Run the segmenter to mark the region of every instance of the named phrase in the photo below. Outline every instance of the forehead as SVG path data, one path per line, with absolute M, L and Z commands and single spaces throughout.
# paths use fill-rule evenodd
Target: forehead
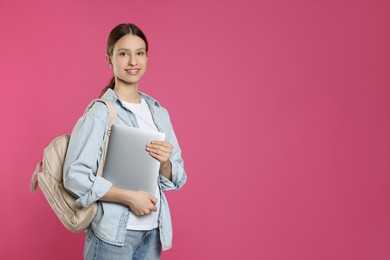
M 128 34 L 124 36 L 117 41 L 114 46 L 114 50 L 122 49 L 135 50 L 143 48 L 145 49 L 146 47 L 146 45 L 144 41 L 139 37 L 134 35 Z

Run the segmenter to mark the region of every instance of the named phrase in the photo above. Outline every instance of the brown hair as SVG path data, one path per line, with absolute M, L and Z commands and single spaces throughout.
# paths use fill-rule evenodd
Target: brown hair
M 115 43 L 124 36 L 129 34 L 134 35 L 139 37 L 145 42 L 146 48 L 146 53 L 148 53 L 148 43 L 146 37 L 142 31 L 135 25 L 131 23 L 127 23 L 129 24 L 121 24 L 117 25 L 114 29 L 112 29 L 109 35 L 106 48 L 106 54 L 110 57 L 112 56 Z M 109 88 L 113 89 L 115 85 L 115 76 L 113 76 L 109 83 L 102 91 L 100 95 L 100 98 Z

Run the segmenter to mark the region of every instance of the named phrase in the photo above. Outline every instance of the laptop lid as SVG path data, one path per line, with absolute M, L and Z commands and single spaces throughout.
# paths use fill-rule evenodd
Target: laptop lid
M 112 127 L 111 132 L 103 174 L 104 178 L 110 181 L 116 186 L 124 189 L 128 189 L 136 191 L 145 191 L 151 194 L 155 194 L 156 186 L 158 182 L 159 174 L 160 162 L 149 154 L 146 150 L 146 145 L 150 143 L 153 140 L 165 141 L 165 134 L 163 133 L 136 128 L 118 124 L 114 124 Z

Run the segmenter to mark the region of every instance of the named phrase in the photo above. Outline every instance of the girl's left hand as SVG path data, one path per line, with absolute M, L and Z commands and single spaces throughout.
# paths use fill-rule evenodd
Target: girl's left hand
M 150 155 L 160 161 L 161 164 L 164 165 L 168 163 L 170 163 L 169 159 L 172 153 L 173 148 L 172 144 L 169 143 L 165 141 L 152 141 L 151 143 L 146 146 L 146 150 L 148 151 Z

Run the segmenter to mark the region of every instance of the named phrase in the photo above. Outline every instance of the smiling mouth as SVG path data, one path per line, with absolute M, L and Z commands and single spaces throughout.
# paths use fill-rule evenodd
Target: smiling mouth
M 127 69 L 125 70 L 128 74 L 132 75 L 135 75 L 139 73 L 140 69 Z

